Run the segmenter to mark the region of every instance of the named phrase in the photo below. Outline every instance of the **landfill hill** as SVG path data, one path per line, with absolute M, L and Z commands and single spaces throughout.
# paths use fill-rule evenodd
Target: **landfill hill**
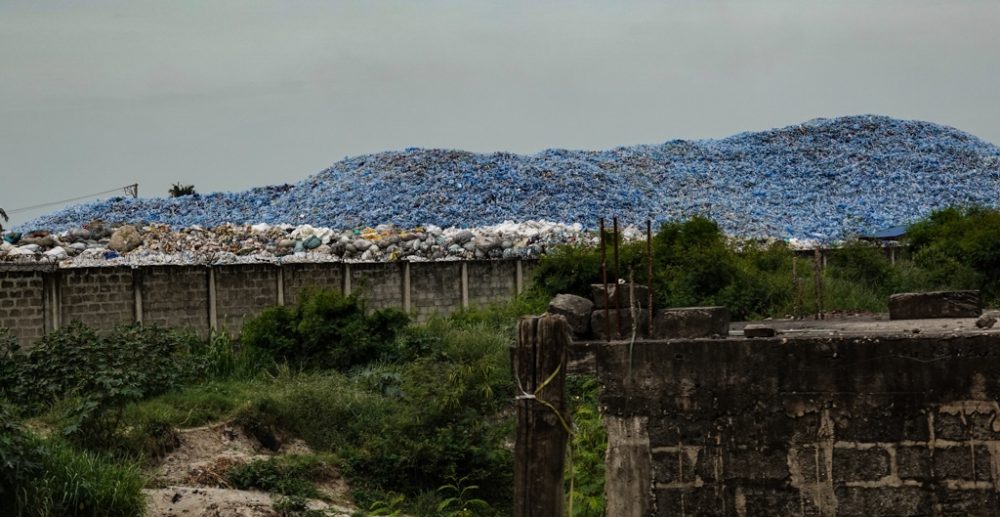
M 814 120 L 780 129 L 739 134 L 723 139 L 679 141 L 595 151 L 547 150 L 530 156 L 505 153 L 481 154 L 452 150 L 414 148 L 348 158 L 296 184 L 179 198 L 117 198 L 73 206 L 35 219 L 19 229 L 65 230 L 98 219 L 113 223 L 159 223 L 179 227 L 213 227 L 226 223 L 308 224 L 341 229 L 390 224 L 405 228 L 429 225 L 470 228 L 512 221 L 542 220 L 595 226 L 598 218 L 619 215 L 626 224 L 640 224 L 648 218 L 658 222 L 703 214 L 717 221 L 726 233 L 736 236 L 832 240 L 911 222 L 940 207 L 971 204 L 997 207 L 1000 189 L 1000 148 L 954 128 L 928 122 L 900 120 L 884 116 L 866 115 Z

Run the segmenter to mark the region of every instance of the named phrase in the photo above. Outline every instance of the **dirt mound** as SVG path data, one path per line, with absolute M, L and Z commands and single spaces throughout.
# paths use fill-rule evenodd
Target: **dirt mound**
M 229 423 L 220 424 L 178 431 L 179 446 L 164 457 L 160 464 L 153 472 L 152 488 L 145 491 L 148 497 L 148 515 L 155 517 L 191 516 L 196 517 L 262 517 L 275 515 L 272 508 L 273 498 L 269 493 L 234 489 L 227 481 L 227 473 L 231 468 L 257 460 L 292 454 L 312 454 L 311 450 L 301 440 L 289 439 L 281 440 L 276 451 L 266 447 L 239 427 Z M 309 502 L 310 508 L 326 510 L 332 515 L 350 515 L 353 510 L 346 482 L 336 472 L 315 486 L 325 498 L 338 504 L 315 500 Z

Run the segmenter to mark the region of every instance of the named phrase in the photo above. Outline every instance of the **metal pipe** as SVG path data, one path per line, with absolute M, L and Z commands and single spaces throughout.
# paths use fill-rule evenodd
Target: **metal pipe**
M 601 270 L 603 286 L 604 308 L 605 314 L 606 338 L 609 343 L 611 340 L 611 328 L 609 304 L 607 275 L 606 252 L 605 225 L 604 220 L 602 217 L 599 222 L 601 257 Z
M 619 254 L 619 229 L 618 216 L 613 216 L 613 241 L 614 263 L 614 281 L 616 289 L 615 293 L 615 301 L 617 313 L 616 322 L 617 335 L 622 336 L 621 320 L 622 302 L 622 294 L 619 288 L 620 271 Z M 628 302 L 631 304 L 631 300 Z
M 646 250 L 647 260 L 647 284 L 648 298 L 647 302 L 648 326 L 648 337 L 652 339 L 653 333 L 653 322 L 654 318 L 653 305 L 653 275 L 652 244 L 651 220 L 647 220 L 646 224 L 647 228 Z

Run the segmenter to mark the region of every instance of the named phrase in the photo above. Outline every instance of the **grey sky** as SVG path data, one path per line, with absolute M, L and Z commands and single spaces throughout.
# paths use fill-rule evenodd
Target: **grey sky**
M 202 192 L 297 181 L 346 156 L 414 146 L 531 153 L 550 147 L 598 149 L 679 138 L 725 137 L 736 132 L 782 126 L 817 117 L 873 113 L 945 123 L 1000 144 L 1000 2 L 951 0 L 555 2 L 203 1 L 44 2 L 0 0 L 0 206 L 9 210 L 139 182 L 142 196 L 164 195 L 172 182 L 192 183 Z M 13 224 L 42 213 L 14 213 Z

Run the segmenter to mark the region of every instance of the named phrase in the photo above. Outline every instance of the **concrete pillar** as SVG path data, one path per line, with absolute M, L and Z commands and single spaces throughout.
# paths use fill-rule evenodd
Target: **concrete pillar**
M 285 304 L 284 286 L 283 269 L 280 265 L 276 266 L 277 297 L 276 302 L 278 306 L 284 306 Z
M 132 268 L 132 284 L 134 295 L 134 321 L 141 324 L 143 321 L 143 308 L 142 285 L 142 270 L 138 268 Z
M 351 269 L 350 264 L 344 262 L 343 275 L 343 293 L 345 296 L 350 294 L 352 290 L 351 273 Z
M 468 262 L 464 261 L 461 264 L 461 284 L 462 306 L 463 309 L 469 309 L 469 287 L 468 266 Z
M 45 333 L 57 330 L 61 327 L 61 300 L 60 275 L 58 271 L 51 271 L 43 273 L 43 294 L 42 299 L 44 314 L 44 329 Z
M 520 295 L 523 291 L 523 274 L 522 261 L 519 257 L 516 261 L 515 276 L 515 294 Z
M 407 313 L 411 313 L 411 284 L 410 261 L 403 262 L 402 275 L 402 289 L 403 311 Z
M 217 302 L 216 280 L 215 269 L 210 266 L 208 272 L 208 298 L 209 324 L 210 330 L 214 332 L 218 329 Z

